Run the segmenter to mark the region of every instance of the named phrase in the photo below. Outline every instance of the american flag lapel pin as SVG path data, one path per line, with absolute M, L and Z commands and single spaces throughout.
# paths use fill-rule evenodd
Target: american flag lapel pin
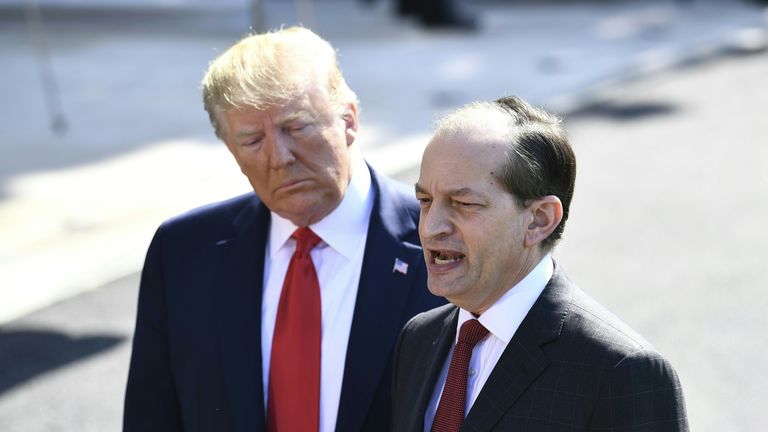
M 403 261 L 396 257 L 394 265 L 392 272 L 398 272 L 403 274 L 407 274 L 408 268 L 408 263 L 407 263 Z

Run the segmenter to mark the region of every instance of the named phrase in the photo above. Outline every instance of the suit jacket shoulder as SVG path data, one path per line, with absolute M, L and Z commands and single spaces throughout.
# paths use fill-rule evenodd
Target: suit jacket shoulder
M 586 349 L 594 350 L 602 353 L 602 361 L 615 364 L 632 353 L 640 351 L 655 351 L 654 347 L 642 336 L 623 321 L 571 282 L 561 273 L 558 278 L 569 285 L 570 297 L 567 304 L 567 312 L 564 317 L 562 331 L 560 335 L 560 342 L 568 342 L 572 339 L 578 339 L 580 344 Z
M 542 296 L 542 302 L 559 301 L 566 305 L 562 329 L 558 337 L 548 342 L 543 337 L 540 346 L 549 363 L 548 370 L 537 380 L 537 384 L 572 394 L 569 398 L 557 397 L 555 392 L 537 403 L 558 401 L 564 409 L 551 411 L 550 419 L 540 419 L 539 425 L 557 423 L 578 425 L 586 430 L 631 431 L 688 431 L 687 419 L 682 390 L 677 374 L 667 359 L 660 353 L 641 335 L 570 281 L 561 270 L 557 270 L 547 294 Z
M 222 201 L 209 204 L 196 208 L 170 218 L 162 223 L 159 229 L 164 235 L 172 235 L 174 243 L 178 241 L 184 242 L 184 238 L 193 241 L 204 241 L 210 238 L 221 238 L 233 235 L 233 227 L 238 226 L 238 221 L 243 222 L 252 219 L 255 214 L 268 215 L 268 210 L 261 203 L 259 198 L 251 192 Z M 176 236 L 184 236 L 177 239 Z

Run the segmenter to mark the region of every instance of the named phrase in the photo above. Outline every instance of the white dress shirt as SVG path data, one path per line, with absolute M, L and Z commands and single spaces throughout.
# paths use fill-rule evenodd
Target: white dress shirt
M 477 319 L 489 331 L 489 335 L 475 346 L 469 365 L 465 413 L 468 413 L 503 352 L 514 335 L 523 320 L 551 278 L 554 268 L 551 256 L 547 254 L 526 277 L 508 291 Z M 455 339 L 437 381 L 425 413 L 424 430 L 430 431 L 447 377 L 450 362 L 459 332 L 457 331 Z M 475 318 L 471 313 L 463 309 L 459 309 L 457 330 L 467 321 Z
M 322 334 L 321 347 L 319 432 L 331 432 L 335 430 L 348 342 L 357 294 L 369 222 L 374 200 L 369 170 L 362 157 L 356 155 L 350 184 L 339 206 L 323 219 L 310 227 L 323 241 L 310 252 L 316 270 L 321 293 Z M 272 212 L 264 266 L 264 287 L 261 316 L 262 327 L 261 334 L 263 373 L 263 388 L 266 412 L 268 401 L 268 391 L 272 341 L 279 301 L 286 272 L 297 242 L 289 237 L 298 227 L 290 221 Z

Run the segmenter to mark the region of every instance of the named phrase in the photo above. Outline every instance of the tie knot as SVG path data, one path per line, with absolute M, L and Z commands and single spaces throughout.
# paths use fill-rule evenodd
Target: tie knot
M 468 344 L 471 349 L 490 332 L 476 319 L 466 321 L 461 327 L 458 342 Z
M 291 237 L 297 241 L 296 249 L 295 253 L 298 255 L 306 255 L 316 246 L 320 243 L 321 239 L 308 227 L 301 227 L 294 232 Z

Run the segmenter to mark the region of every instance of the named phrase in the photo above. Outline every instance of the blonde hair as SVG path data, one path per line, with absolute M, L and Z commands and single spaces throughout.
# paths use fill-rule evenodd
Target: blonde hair
M 346 84 L 337 61 L 336 52 L 329 43 L 310 30 L 300 27 L 291 27 L 261 34 L 250 35 L 242 39 L 210 63 L 202 83 L 204 105 L 217 136 L 222 137 L 218 115 L 231 108 L 253 107 L 260 110 L 276 104 L 284 103 L 304 91 L 309 84 L 325 82 L 330 100 L 339 109 L 349 103 L 358 104 L 357 96 Z

